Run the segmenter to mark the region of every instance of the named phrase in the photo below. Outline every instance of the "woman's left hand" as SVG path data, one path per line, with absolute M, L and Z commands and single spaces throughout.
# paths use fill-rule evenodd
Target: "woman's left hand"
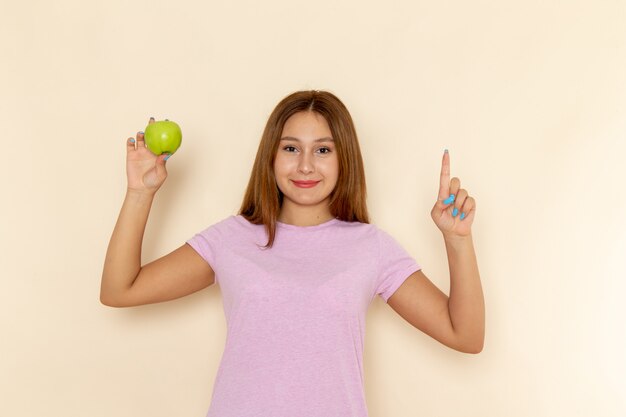
M 460 189 L 460 180 L 456 177 L 450 179 L 450 160 L 449 153 L 446 151 L 443 156 L 438 199 L 431 212 L 431 216 L 436 225 L 446 237 L 464 237 L 471 234 L 471 226 L 474 220 L 476 205 L 474 198 L 470 197 L 465 189 Z

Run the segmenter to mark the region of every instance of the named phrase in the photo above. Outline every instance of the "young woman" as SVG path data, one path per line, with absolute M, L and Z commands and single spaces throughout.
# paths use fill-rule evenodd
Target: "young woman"
M 366 310 L 376 295 L 381 296 L 403 319 L 443 344 L 461 352 L 476 353 L 482 351 L 484 336 L 484 303 L 471 230 L 477 204 L 456 178 L 450 179 L 449 154 L 444 151 L 438 196 L 430 215 L 443 235 L 450 268 L 450 294 L 449 298 L 428 279 L 414 259 L 389 234 L 369 223 L 363 162 L 354 125 L 348 110 L 336 96 L 326 91 L 298 91 L 284 98 L 271 113 L 263 134 L 240 212 L 206 228 L 168 255 L 141 266 L 141 242 L 154 195 L 167 177 L 165 155 L 155 156 L 145 146 L 142 132 L 127 140 L 127 193 L 107 251 L 102 278 L 100 301 L 107 306 L 123 307 L 160 302 L 185 296 L 218 282 L 221 290 L 228 330 L 223 356 L 216 377 L 208 417 L 270 416 L 275 417 L 367 417 L 362 360 Z

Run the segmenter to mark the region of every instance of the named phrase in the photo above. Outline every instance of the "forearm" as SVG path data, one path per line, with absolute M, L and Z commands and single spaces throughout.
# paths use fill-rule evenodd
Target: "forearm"
M 103 303 L 131 287 L 141 268 L 141 250 L 143 237 L 148 217 L 155 194 L 141 194 L 128 191 L 124 201 L 110 240 L 105 259 L 101 284 L 100 298 Z
M 485 329 L 485 311 L 483 294 L 476 257 L 471 234 L 465 237 L 444 238 L 448 259 L 450 274 L 450 294 L 448 303 L 449 311 L 453 328 L 463 346 L 473 351 L 481 351 L 483 346 Z

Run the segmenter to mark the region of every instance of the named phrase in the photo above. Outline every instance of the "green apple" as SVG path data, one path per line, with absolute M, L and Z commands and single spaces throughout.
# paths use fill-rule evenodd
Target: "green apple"
M 146 145 L 151 152 L 158 156 L 164 153 L 172 154 L 180 147 L 182 140 L 182 133 L 178 124 L 165 118 L 165 121 L 156 121 L 150 124 L 145 128 L 144 137 Z

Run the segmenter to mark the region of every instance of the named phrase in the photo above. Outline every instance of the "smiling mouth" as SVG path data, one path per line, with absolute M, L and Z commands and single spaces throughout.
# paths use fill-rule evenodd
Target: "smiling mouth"
M 311 188 L 317 185 L 320 181 L 309 181 L 305 182 L 293 181 L 294 185 L 301 188 Z

